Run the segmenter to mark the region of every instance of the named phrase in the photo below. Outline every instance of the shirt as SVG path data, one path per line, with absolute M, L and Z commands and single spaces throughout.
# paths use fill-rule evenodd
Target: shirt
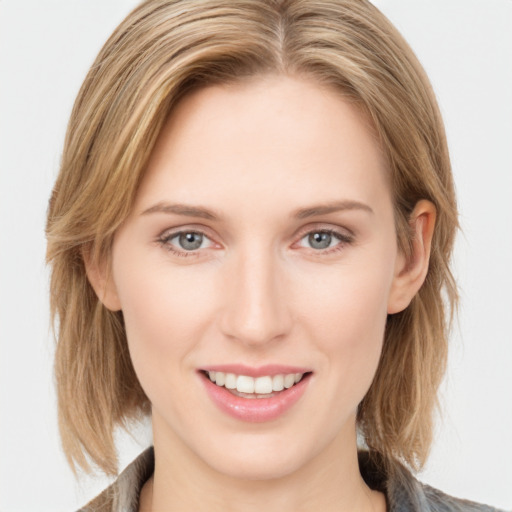
M 374 461 L 367 452 L 361 451 L 359 455 L 359 463 L 361 475 L 370 488 L 384 493 L 386 497 L 387 512 L 500 512 L 498 509 L 466 500 L 455 498 L 418 481 L 404 466 L 399 465 L 397 474 L 393 478 L 389 478 L 380 471 Z M 139 498 L 143 486 L 154 472 L 154 449 L 150 447 L 131 463 L 119 476 L 115 482 L 78 512 L 138 512 Z

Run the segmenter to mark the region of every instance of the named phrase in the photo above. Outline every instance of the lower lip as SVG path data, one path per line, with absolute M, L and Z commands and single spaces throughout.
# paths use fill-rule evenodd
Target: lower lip
M 237 419 L 248 422 L 259 423 L 275 420 L 291 408 L 303 395 L 309 382 L 309 378 L 310 374 L 305 375 L 300 382 L 289 388 L 277 393 L 273 396 L 268 398 L 245 398 L 234 395 L 223 386 L 218 386 L 201 372 L 201 376 L 208 394 L 211 399 L 220 410 Z

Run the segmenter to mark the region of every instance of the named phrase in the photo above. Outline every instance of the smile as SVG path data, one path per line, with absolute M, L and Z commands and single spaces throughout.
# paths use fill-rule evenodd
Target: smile
M 279 374 L 272 376 L 267 376 L 253 377 L 245 375 L 239 375 L 217 371 L 209 371 L 207 374 L 211 382 L 213 382 L 218 386 L 224 387 L 229 390 L 234 394 L 246 398 L 267 398 L 274 396 L 274 392 L 279 392 L 290 388 L 302 380 L 304 373 L 299 373 Z
M 275 420 L 281 417 L 297 403 L 305 393 L 311 380 L 312 372 L 304 369 L 285 367 L 271 367 L 261 368 L 257 370 L 239 366 L 235 367 L 230 366 L 216 369 L 204 369 L 198 372 L 205 387 L 206 393 L 216 407 L 222 412 L 236 419 L 246 422 L 260 423 Z M 250 372 L 254 375 L 246 375 Z

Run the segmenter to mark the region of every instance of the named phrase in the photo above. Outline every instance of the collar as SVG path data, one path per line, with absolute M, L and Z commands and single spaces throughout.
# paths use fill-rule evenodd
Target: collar
M 367 451 L 360 451 L 358 455 L 361 474 L 368 486 L 385 494 L 388 512 L 500 512 L 498 509 L 449 496 L 438 490 L 419 482 L 406 467 L 398 463 L 392 476 L 387 476 L 383 470 L 382 458 L 378 455 L 371 454 Z M 140 493 L 143 486 L 154 472 L 154 450 L 151 446 L 141 454 L 122 472 L 114 483 L 78 512 L 138 512 Z

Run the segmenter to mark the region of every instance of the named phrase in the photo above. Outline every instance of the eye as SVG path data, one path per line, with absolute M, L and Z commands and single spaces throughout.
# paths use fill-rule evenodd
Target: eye
M 175 236 L 172 240 L 176 239 L 180 247 L 188 251 L 192 250 L 196 250 L 202 247 L 203 243 L 206 238 L 203 234 L 194 232 L 187 232 L 185 233 L 181 233 Z
M 159 242 L 171 251 L 178 254 L 189 253 L 212 246 L 213 242 L 203 233 L 195 231 L 182 231 L 166 234 L 164 234 L 159 240 Z
M 310 232 L 301 238 L 299 245 L 302 247 L 307 247 L 319 251 L 332 248 L 346 244 L 352 241 L 351 237 L 341 233 L 331 230 L 318 230 Z

